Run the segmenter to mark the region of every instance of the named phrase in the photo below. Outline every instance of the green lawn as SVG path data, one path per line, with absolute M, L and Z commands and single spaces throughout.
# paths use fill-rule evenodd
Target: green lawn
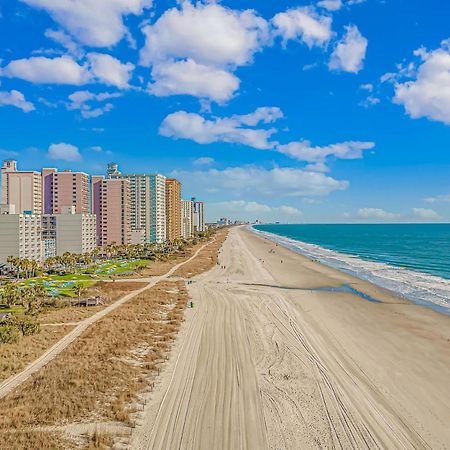
M 139 268 L 146 267 L 150 262 L 146 260 L 124 260 L 120 261 L 109 261 L 91 267 L 82 274 L 77 273 L 64 275 L 53 275 L 36 277 L 19 283 L 19 286 L 30 286 L 38 284 L 43 284 L 49 294 L 55 297 L 76 297 L 75 288 L 79 286 L 86 288 L 92 286 L 100 278 L 106 278 L 110 276 L 118 275 L 130 272 L 134 272 Z M 82 269 L 75 269 L 81 272 Z M 11 312 L 6 310 L 2 312 Z
M 125 261 L 127 260 L 119 261 L 114 261 L 106 262 L 99 264 L 92 269 L 92 273 L 99 275 L 107 276 L 114 275 L 119 275 L 125 273 L 131 272 L 135 272 L 137 269 L 146 267 L 149 263 L 148 261 L 139 259 L 140 260 Z
M 19 286 L 30 286 L 38 284 L 43 284 L 49 294 L 55 297 L 76 297 L 75 289 L 78 285 L 86 288 L 93 285 L 95 282 L 90 275 L 81 274 L 69 274 L 64 276 L 57 275 L 43 276 L 30 279 L 20 283 Z

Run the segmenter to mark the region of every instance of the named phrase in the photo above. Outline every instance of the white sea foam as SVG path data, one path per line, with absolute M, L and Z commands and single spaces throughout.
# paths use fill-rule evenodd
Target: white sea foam
M 389 265 L 384 263 L 368 261 L 355 256 L 341 253 L 313 244 L 303 242 L 252 228 L 252 231 L 264 236 L 281 245 L 327 265 L 368 281 L 379 286 L 390 290 L 398 295 L 415 303 L 430 307 L 450 315 L 450 281 L 439 277 Z

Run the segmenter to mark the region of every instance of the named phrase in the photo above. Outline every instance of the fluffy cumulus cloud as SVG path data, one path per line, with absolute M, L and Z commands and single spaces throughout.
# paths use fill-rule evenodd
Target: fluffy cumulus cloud
M 121 93 L 114 93 L 104 92 L 96 94 L 89 91 L 77 91 L 68 96 L 69 102 L 66 106 L 68 110 L 80 110 L 82 117 L 87 119 L 98 117 L 112 110 L 114 106 L 110 102 L 103 103 L 106 101 L 115 98 L 120 97 Z
M 82 158 L 80 153 L 78 147 L 70 144 L 64 143 L 58 143 L 56 144 L 51 144 L 49 147 L 47 156 L 53 160 L 58 160 L 72 162 L 80 161 Z
M 141 64 L 152 68 L 153 83 L 149 87 L 152 93 L 159 96 L 186 94 L 208 99 L 221 103 L 230 99 L 239 87 L 240 81 L 233 73 L 238 66 L 249 64 L 255 55 L 269 40 L 269 24 L 252 10 L 236 11 L 213 2 L 203 4 L 199 2 L 194 5 L 189 2 L 182 2 L 181 7 L 168 9 L 154 24 L 142 27 L 147 41 L 139 54 Z
M 427 221 L 439 220 L 442 218 L 441 217 L 437 212 L 432 209 L 424 208 L 413 208 L 412 211 L 414 216 L 420 219 Z
M 278 151 L 292 158 L 309 163 L 308 169 L 318 171 L 328 171 L 326 163 L 329 158 L 342 159 L 350 160 L 351 159 L 359 159 L 363 158 L 363 152 L 375 148 L 375 142 L 369 142 L 351 141 L 329 145 L 324 147 L 313 147 L 309 141 L 290 142 L 285 145 L 279 145 L 277 148 Z
M 94 47 L 109 47 L 118 43 L 124 36 L 128 36 L 129 32 L 124 24 L 123 20 L 124 16 L 132 14 L 137 15 L 141 14 L 145 8 L 149 8 L 152 4 L 152 0 L 20 0 L 33 7 L 45 10 L 51 15 L 53 19 L 80 43 Z
M 395 93 L 394 102 L 403 105 L 408 115 L 415 119 L 424 117 L 450 125 L 450 39 L 443 42 L 441 48 L 429 52 L 423 49 L 421 49 L 415 52 L 416 56 L 420 57 L 421 63 L 417 71 L 413 72 L 414 80 L 395 84 Z
M 0 106 L 12 106 L 20 109 L 25 112 L 30 112 L 36 109 L 32 103 L 26 100 L 24 95 L 22 92 L 15 90 L 9 91 L 0 91 Z
M 22 79 L 37 84 L 55 84 L 82 85 L 90 83 L 101 83 L 117 87 L 123 89 L 129 87 L 129 82 L 134 65 L 127 63 L 122 63 L 117 59 L 107 54 L 89 53 L 86 62 L 82 64 L 77 63 L 71 56 L 63 56 L 54 58 L 50 58 L 41 56 L 21 59 L 12 61 L 1 70 L 1 74 L 6 77 Z
M 336 11 L 341 9 L 343 5 L 342 0 L 322 0 L 317 3 L 318 6 L 326 9 L 330 11 Z
M 260 50 L 268 38 L 269 32 L 267 22 L 252 10 L 236 11 L 214 3 L 192 5 L 188 2 L 183 2 L 182 7 L 169 9 L 158 19 L 154 25 L 149 25 L 143 28 L 147 43 L 141 51 L 141 63 L 149 66 L 160 61 L 183 59 L 192 59 L 201 64 L 217 66 L 238 66 L 248 64 L 252 60 L 254 53 Z
M 254 221 L 258 219 L 265 221 L 296 222 L 302 217 L 302 212 L 297 208 L 290 206 L 270 206 L 266 204 L 253 201 L 238 200 L 233 201 L 215 202 L 208 203 L 208 216 L 213 220 L 217 220 L 223 217 L 227 217 L 233 220 Z
M 328 16 L 319 14 L 313 7 L 299 7 L 276 14 L 272 20 L 272 23 L 275 29 L 274 34 L 282 37 L 285 44 L 290 40 L 297 40 L 303 42 L 310 47 L 317 46 L 322 46 L 328 42 L 333 35 L 332 28 L 332 19 Z
M 25 80 L 33 83 L 82 85 L 88 83 L 91 79 L 91 75 L 86 65 L 80 65 L 69 56 L 65 56 L 54 58 L 41 57 L 33 57 L 16 60 L 11 61 L 7 66 L 2 69 L 1 74 L 6 77 L 17 78 Z
M 346 33 L 337 44 L 331 56 L 329 64 L 329 68 L 333 70 L 340 70 L 352 73 L 358 73 L 363 68 L 363 64 L 365 57 L 368 44 L 368 40 L 362 35 L 356 26 L 348 26 L 346 29 Z
M 102 83 L 124 89 L 129 87 L 129 81 L 131 77 L 131 73 L 135 66 L 130 63 L 122 63 L 117 59 L 107 54 L 91 53 L 87 55 L 92 74 L 96 79 Z
M 200 64 L 191 59 L 181 61 L 160 63 L 153 68 L 152 75 L 154 82 L 149 85 L 149 91 L 153 94 L 159 96 L 167 96 L 181 94 L 191 95 L 196 97 L 209 99 L 221 103 L 231 99 L 239 87 L 240 81 L 235 75 L 226 70 L 212 66 Z
M 378 208 L 363 208 L 358 210 L 357 215 L 359 218 L 367 220 L 386 221 L 390 221 L 398 219 L 400 215 Z
M 271 137 L 277 130 L 273 128 L 250 128 L 262 124 L 269 124 L 274 122 L 283 117 L 283 113 L 279 108 L 273 107 L 263 107 L 248 115 L 237 115 L 226 118 L 216 118 L 209 120 L 198 114 L 181 111 L 168 115 L 164 120 L 160 128 L 160 134 L 167 137 L 189 139 L 201 144 L 207 144 L 215 142 L 222 142 L 243 144 L 258 149 L 272 149 L 277 143 L 269 141 Z
M 267 169 L 251 166 L 249 167 L 232 167 L 222 170 L 211 169 L 203 171 L 175 171 L 171 174 L 180 179 L 186 187 L 186 191 L 215 193 L 226 192 L 229 197 L 241 198 L 247 196 L 258 196 L 262 198 L 269 197 L 273 198 L 325 196 L 334 191 L 348 189 L 348 181 L 340 181 L 321 173 L 307 171 L 296 168 L 279 168 Z

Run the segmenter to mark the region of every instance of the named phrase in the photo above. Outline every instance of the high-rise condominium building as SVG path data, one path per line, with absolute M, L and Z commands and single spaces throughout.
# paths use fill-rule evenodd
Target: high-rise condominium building
M 99 246 L 105 246 L 111 244 L 131 244 L 131 239 L 130 212 L 131 212 L 130 183 L 128 179 L 106 179 L 102 176 L 92 176 L 92 209 L 97 218 L 97 242 Z
M 182 237 L 181 226 L 181 183 L 175 179 L 166 179 L 166 228 L 167 240 L 173 241 Z
M 89 199 L 89 175 L 82 172 L 75 172 L 67 171 L 59 172 L 53 168 L 44 168 L 42 171 L 42 186 L 44 207 L 43 210 L 44 214 L 60 214 L 63 208 L 68 207 L 75 207 L 76 214 L 88 214 L 90 210 Z
M 198 201 L 197 202 L 195 198 L 192 198 L 193 206 L 193 231 L 196 232 L 202 232 L 206 230 L 205 226 L 204 211 L 204 202 Z
M 41 214 L 42 210 L 42 186 L 41 173 L 34 171 L 17 171 L 17 162 L 14 160 L 5 160 L 1 169 L 1 176 L 2 198 L 1 204 L 6 205 L 14 205 L 17 214 L 21 214 L 25 212 L 33 214 Z
M 186 239 L 191 237 L 193 233 L 193 202 L 190 200 L 181 200 L 181 225 L 182 237 Z
M 145 234 L 145 243 L 163 243 L 166 239 L 166 177 L 158 174 L 132 174 L 126 175 L 120 173 L 116 166 L 116 173 L 109 175 L 111 179 L 125 179 L 129 180 L 131 197 L 131 230 Z
M 0 213 L 0 263 L 6 263 L 9 256 L 18 257 L 22 259 L 27 259 L 39 261 L 43 259 L 43 245 L 41 229 L 41 225 L 42 216 L 33 214 L 15 214 L 5 210 L 5 208 L 1 208 Z
M 96 216 L 93 214 L 76 214 L 74 206 L 63 208 L 60 214 L 42 216 L 42 236 L 44 247 L 44 257 L 45 259 L 51 256 L 60 256 L 67 252 L 81 254 L 90 252 L 97 247 L 97 239 Z

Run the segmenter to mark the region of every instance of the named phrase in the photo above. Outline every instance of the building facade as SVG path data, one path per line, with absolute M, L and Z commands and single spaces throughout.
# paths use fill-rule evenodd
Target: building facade
M 193 208 L 193 231 L 194 233 L 199 232 L 203 232 L 207 229 L 205 227 L 204 206 L 204 202 L 198 201 L 197 202 L 195 198 L 192 198 Z
M 0 263 L 6 263 L 9 256 L 17 257 L 23 259 L 42 261 L 43 257 L 43 245 L 41 228 L 42 226 L 42 216 L 31 214 L 0 214 Z
M 181 200 L 181 227 L 182 237 L 186 239 L 190 238 L 193 233 L 193 202 L 190 200 Z
M 182 238 L 181 223 L 181 183 L 175 179 L 166 179 L 166 237 L 168 241 L 173 241 Z
M 44 214 L 60 214 L 63 208 L 68 207 L 75 207 L 76 214 L 87 214 L 90 212 L 89 193 L 89 175 L 82 172 L 75 172 L 67 171 L 59 172 L 53 168 L 44 168 L 42 171 L 42 194 L 44 206 L 43 211 Z
M 44 257 L 45 259 L 51 256 L 62 256 L 65 252 L 81 254 L 93 251 L 97 246 L 97 239 L 96 216 L 93 214 L 76 214 L 75 207 L 63 208 L 61 214 L 42 216 L 42 236 L 44 248 Z
M 17 162 L 14 160 L 5 160 L 1 169 L 1 178 L 2 194 L 1 205 L 14 205 L 17 214 L 42 214 L 42 182 L 41 173 L 34 171 L 17 171 Z
M 158 174 L 121 174 L 116 165 L 108 165 L 108 172 L 110 179 L 124 179 L 128 180 L 130 184 L 131 206 L 131 230 L 138 232 L 145 232 L 145 243 L 161 243 L 166 241 L 166 177 Z
M 102 176 L 92 176 L 92 210 L 97 219 L 96 232 L 98 246 L 104 246 L 112 244 L 131 244 L 131 226 L 130 217 L 131 209 L 130 182 L 126 179 L 106 179 Z

